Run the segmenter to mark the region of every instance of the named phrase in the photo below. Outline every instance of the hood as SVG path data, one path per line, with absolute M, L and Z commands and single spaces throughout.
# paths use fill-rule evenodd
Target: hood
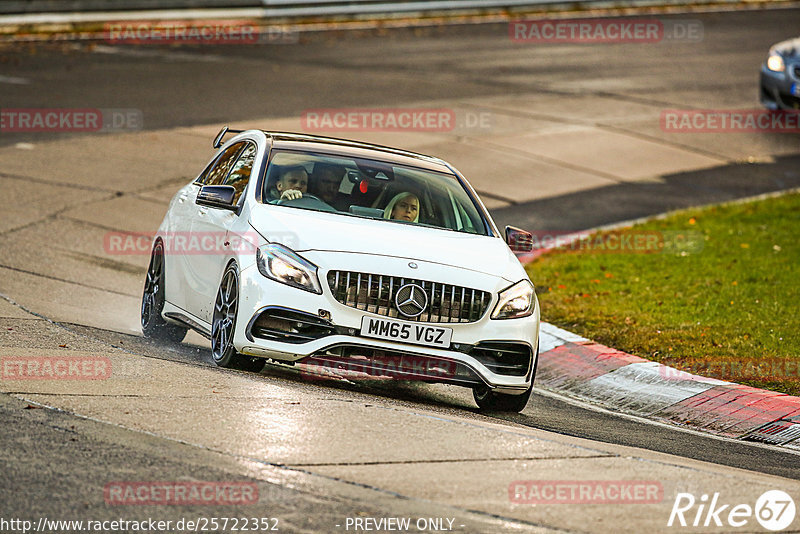
M 282 244 L 298 252 L 309 251 L 328 251 L 358 253 L 405 258 L 412 260 L 419 260 L 473 270 L 485 274 L 502 277 L 514 283 L 525 276 L 522 266 L 501 238 L 482 236 L 407 224 L 285 207 L 260 205 L 250 213 L 250 225 L 268 241 Z
M 792 39 L 790 39 L 776 44 L 771 47 L 770 51 L 778 53 L 787 59 L 800 57 L 800 37 Z

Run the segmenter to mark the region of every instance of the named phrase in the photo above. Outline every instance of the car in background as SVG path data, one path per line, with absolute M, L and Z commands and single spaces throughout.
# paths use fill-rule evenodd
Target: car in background
M 486 410 L 522 411 L 531 393 L 538 358 L 539 308 L 534 287 L 509 245 L 525 252 L 532 248 L 532 234 L 508 226 L 502 235 L 473 189 L 453 167 L 440 159 L 397 149 L 333 138 L 256 130 L 239 131 L 223 145 L 228 129 L 224 127 L 213 143 L 220 150 L 199 175 L 176 193 L 155 237 L 143 293 L 140 322 L 145 336 L 180 341 L 190 328 L 210 338 L 213 358 L 218 366 L 260 371 L 267 359 L 275 362 L 343 365 L 380 376 L 391 362 L 391 378 L 454 384 L 471 388 L 477 405 Z M 416 214 L 395 218 L 395 209 L 413 209 L 416 197 Z M 303 194 L 285 196 L 284 184 L 291 183 Z M 192 249 L 191 242 L 208 244 L 212 249 Z
M 760 86 L 759 97 L 761 105 L 771 110 L 800 110 L 800 37 L 776 43 L 770 48 L 767 60 L 762 65 L 760 75 Z

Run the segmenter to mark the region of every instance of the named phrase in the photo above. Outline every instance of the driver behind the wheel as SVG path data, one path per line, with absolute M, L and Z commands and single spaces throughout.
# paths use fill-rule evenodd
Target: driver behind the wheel
M 284 169 L 277 182 L 276 181 L 277 200 L 292 200 L 302 198 L 303 194 L 307 192 L 308 182 L 308 174 L 304 167 L 298 165 Z

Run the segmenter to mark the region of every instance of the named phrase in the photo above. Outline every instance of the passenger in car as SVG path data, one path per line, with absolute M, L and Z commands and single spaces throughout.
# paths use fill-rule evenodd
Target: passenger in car
M 300 198 L 307 192 L 308 182 L 308 174 L 304 167 L 298 165 L 286 168 L 282 172 L 275 186 L 275 191 L 270 193 L 274 201 L 281 200 L 292 200 Z
M 402 192 L 393 197 L 384 210 L 384 219 L 401 220 L 409 222 L 419 222 L 419 199 L 415 194 L 408 192 Z

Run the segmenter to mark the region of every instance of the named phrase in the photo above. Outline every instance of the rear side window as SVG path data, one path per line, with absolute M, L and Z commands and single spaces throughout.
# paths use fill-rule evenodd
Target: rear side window
M 238 158 L 232 166 L 231 170 L 224 182 L 223 185 L 232 185 L 236 191 L 233 204 L 237 204 L 249 181 L 257 150 L 256 145 L 247 142 L 247 146 L 241 152 Z
M 222 185 L 233 165 L 239 153 L 247 142 L 239 142 L 227 148 L 197 181 L 204 185 Z

